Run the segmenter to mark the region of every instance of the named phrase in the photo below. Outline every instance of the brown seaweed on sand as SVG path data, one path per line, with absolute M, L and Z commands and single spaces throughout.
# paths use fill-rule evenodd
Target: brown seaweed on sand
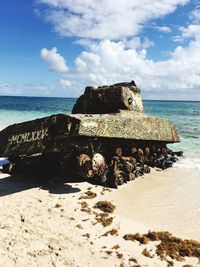
M 108 251 L 105 252 L 109 255 L 111 255 L 113 251 L 108 250 Z
M 101 223 L 104 227 L 111 225 L 113 221 L 113 217 L 109 217 L 109 214 L 104 212 L 104 213 L 97 214 L 95 218 L 97 222 L 97 223 Z
M 89 213 L 91 212 L 91 210 L 88 204 L 86 204 L 88 203 L 84 201 L 82 202 L 81 203 L 81 211 Z
M 118 230 L 116 229 L 112 229 L 108 231 L 103 234 L 102 236 L 106 236 L 110 235 L 115 236 L 113 235 L 118 236 Z
M 90 191 L 85 192 L 84 195 L 80 196 L 79 199 L 92 199 L 96 197 L 97 195 L 97 194 L 89 190 Z
M 147 249 L 146 247 L 142 252 L 142 254 L 146 257 L 153 258 L 153 254 L 152 256 L 151 254 Z
M 55 208 L 59 208 L 63 206 L 62 205 L 58 203 L 55 205 Z
M 104 201 L 99 201 L 95 204 L 94 208 L 100 209 L 102 211 L 108 213 L 113 213 L 116 207 L 116 206 L 111 203 L 112 202 Z
M 134 234 L 128 234 L 124 235 L 123 239 L 124 238 L 126 240 L 137 241 L 141 243 L 139 244 L 146 244 L 150 241 L 149 239 L 144 236 L 146 235 L 142 235 L 138 233 Z
M 150 241 L 161 241 L 156 247 L 156 254 L 163 260 L 167 260 L 168 255 L 171 259 L 179 261 L 183 261 L 185 256 L 186 257 L 195 257 L 199 259 L 200 261 L 200 242 L 197 241 L 178 238 L 174 236 L 170 233 L 166 231 L 164 232 L 158 232 L 150 231 L 146 234 L 141 235 L 139 234 L 128 234 L 124 236 L 124 240 L 138 241 L 142 244 L 146 244 Z
M 120 246 L 121 245 L 117 244 L 113 246 L 113 247 L 111 248 L 116 250 L 120 248 Z
M 116 255 L 119 259 L 123 258 L 123 254 L 118 252 L 117 250 Z

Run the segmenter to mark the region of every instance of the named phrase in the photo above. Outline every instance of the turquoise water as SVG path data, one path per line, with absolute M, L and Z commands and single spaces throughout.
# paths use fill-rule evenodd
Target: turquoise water
M 172 146 L 175 149 L 179 149 L 184 151 L 186 157 L 193 158 L 200 158 L 200 102 L 166 101 L 144 101 L 145 109 L 146 113 L 153 115 L 156 115 L 172 120 L 180 136 L 181 142 Z
M 171 101 L 143 101 L 145 112 L 150 115 L 158 116 L 172 120 L 177 129 L 181 139 L 181 143 L 172 145 L 173 149 L 183 150 L 185 155 L 185 165 L 197 164 L 200 168 L 200 102 Z M 11 124 L 41 117 L 50 115 L 54 113 L 70 113 L 74 104 L 77 99 L 67 98 L 24 97 L 0 96 L 0 130 Z

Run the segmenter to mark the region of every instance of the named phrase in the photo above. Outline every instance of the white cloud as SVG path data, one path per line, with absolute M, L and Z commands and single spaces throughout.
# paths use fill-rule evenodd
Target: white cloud
M 155 29 L 160 32 L 169 33 L 171 32 L 171 28 L 166 26 L 156 26 Z
M 102 41 L 99 43 L 89 51 L 82 52 L 76 59 L 76 70 L 71 73 L 71 78 L 82 91 L 86 85 L 95 85 L 110 84 L 122 81 L 131 81 L 133 78 L 142 89 L 142 91 L 147 97 L 154 98 L 158 98 L 162 97 L 166 99 L 196 99 L 200 98 L 200 69 L 199 60 L 197 56 L 200 50 L 200 42 L 196 39 L 190 42 L 188 47 L 178 46 L 171 55 L 169 60 L 155 62 L 146 58 L 147 50 L 143 48 L 136 51 L 136 48 L 128 48 L 124 42 L 118 42 L 107 40 Z M 94 59 L 98 58 L 98 62 L 90 58 Z
M 67 80 L 61 79 L 59 83 L 63 89 L 72 90 L 78 90 L 77 95 L 82 91 L 86 85 L 95 85 L 110 84 L 122 81 L 130 81 L 134 79 L 141 88 L 145 96 L 152 99 L 157 99 L 161 98 L 170 99 L 200 99 L 200 66 L 198 56 L 200 49 L 200 25 L 192 24 L 186 27 L 179 27 L 180 35 L 175 37 L 174 40 L 181 41 L 188 39 L 188 46 L 179 46 L 170 53 L 170 59 L 166 60 L 155 61 L 148 59 L 148 48 L 155 45 L 152 41 L 146 38 L 141 39 L 138 34 L 145 24 L 153 19 L 162 17 L 174 11 L 178 5 L 183 5 L 189 0 L 155 0 L 151 1 L 141 0 L 118 0 L 117 5 L 115 0 L 76 0 L 72 1 L 68 0 L 37 0 L 47 5 L 46 15 L 46 19 L 53 24 L 56 32 L 65 37 L 74 36 L 79 40 L 76 42 L 84 46 L 84 50 L 78 55 L 74 61 L 75 65 L 74 69 L 69 69 L 65 77 Z M 62 57 L 55 48 L 51 50 L 43 49 L 43 54 L 53 54 L 53 58 L 58 55 L 64 63 L 64 71 L 59 72 L 66 72 L 67 67 L 63 57 Z M 61 65 L 48 60 L 51 56 L 42 59 L 47 62 L 52 70 L 58 71 L 58 67 L 51 67 Z M 154 26 L 158 31 L 168 33 L 172 30 L 167 26 Z
M 38 82 L 36 83 L 18 84 L 7 83 L 3 81 L 0 81 L 0 95 L 22 96 L 38 96 L 53 97 L 57 97 L 61 96 L 66 97 L 75 97 L 79 96 L 81 92 L 77 89 L 77 83 L 74 88 L 73 86 L 70 81 L 69 81 L 65 79 L 61 79 L 59 80 L 58 80 L 53 83 L 44 83 Z
M 46 12 L 46 19 L 53 24 L 56 32 L 65 37 L 70 36 L 75 36 L 81 38 L 100 39 L 100 40 L 108 38 L 111 39 L 120 39 L 129 36 L 136 36 L 144 25 L 146 23 L 150 20 L 162 17 L 174 11 L 178 5 L 183 5 L 190 0 L 154 0 L 150 1 L 144 0 L 118 0 L 117 2 L 114 0 L 72 0 L 74 1 L 66 0 L 38 0 L 38 2 L 45 4 L 50 8 Z
M 0 94 L 11 94 L 15 89 L 16 95 L 23 95 L 72 96 L 79 96 L 86 85 L 95 85 L 110 84 L 123 81 L 130 81 L 134 79 L 137 84 L 141 87 L 144 98 L 157 99 L 171 99 L 200 100 L 200 67 L 198 54 L 200 50 L 200 33 L 199 28 L 194 28 L 190 25 L 186 28 L 182 28 L 182 33 L 185 37 L 193 36 L 189 42 L 188 46 L 178 46 L 171 54 L 170 59 L 156 62 L 148 59 L 148 48 L 145 49 L 140 43 L 134 47 L 127 46 L 127 41 L 118 41 L 104 40 L 93 45 L 86 50 L 81 52 L 75 60 L 75 69 L 69 69 L 67 74 L 53 85 L 41 84 L 33 85 L 29 85 L 22 87 L 15 87 L 4 83 L 0 83 Z
M 1 81 L 0 82 L 0 95 L 13 95 L 17 96 L 22 95 L 34 95 L 36 93 L 35 95 L 43 93 L 42 94 L 44 95 L 44 89 L 41 84 L 34 84 L 18 85 Z
M 179 29 L 181 33 L 182 34 L 172 37 L 173 41 L 178 42 L 184 42 L 185 39 L 192 38 L 198 40 L 200 40 L 200 25 L 195 24 L 191 24 L 189 25 L 187 26 L 189 27 L 180 27 Z
M 51 71 L 54 71 L 64 73 L 68 71 L 68 66 L 67 68 L 66 62 L 63 56 L 62 56 L 57 52 L 57 48 L 55 47 L 50 50 L 49 50 L 45 48 L 42 49 L 40 55 L 42 60 L 48 64 Z
M 69 80 L 61 79 L 59 81 L 60 83 L 63 88 L 67 88 L 71 86 L 71 82 Z
M 193 22 L 194 23 L 198 23 L 196 24 L 200 23 L 200 6 L 197 6 L 190 14 L 190 18 Z
M 6 82 L 0 81 L 0 95 L 16 95 L 20 94 L 22 90 L 21 90 L 20 86 L 18 86 L 14 84 L 10 84 Z
M 200 35 L 200 25 L 196 25 L 192 24 L 187 27 L 181 27 L 180 30 L 182 31 L 182 35 L 180 36 L 184 39 L 187 38 L 191 38 L 189 37 L 199 39 Z
M 141 42 L 141 38 L 137 37 L 134 37 L 130 39 L 131 40 L 126 41 L 126 46 L 127 48 L 142 49 L 146 49 L 152 46 L 154 46 L 154 42 L 148 39 L 149 38 L 144 38 L 143 42 L 142 40 Z

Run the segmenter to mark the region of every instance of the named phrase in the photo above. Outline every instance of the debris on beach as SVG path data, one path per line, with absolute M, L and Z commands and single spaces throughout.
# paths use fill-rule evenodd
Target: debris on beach
M 110 230 L 104 233 L 102 236 L 108 236 L 109 235 L 114 236 L 118 236 L 118 230 L 113 228 L 113 229 Z
M 160 241 L 160 242 L 157 246 L 156 244 L 156 249 L 155 253 L 162 259 L 160 260 L 165 260 L 169 257 L 174 260 L 180 261 L 184 261 L 184 257 L 196 257 L 200 262 L 200 242 L 192 240 L 182 239 L 174 236 L 170 233 L 166 231 L 162 232 L 149 231 L 147 234 L 138 234 L 140 233 L 132 234 L 128 234 L 124 235 L 124 239 L 126 240 L 137 241 L 141 243 L 139 244 L 147 244 L 151 241 Z M 147 255 L 148 253 L 147 251 L 143 252 Z
M 105 251 L 108 255 L 110 255 L 114 252 L 112 251 L 109 250 Z
M 55 208 L 61 208 L 63 206 L 60 204 L 58 202 L 55 206 Z
M 137 241 L 141 244 L 145 244 L 144 245 L 148 243 L 150 240 L 144 235 L 142 235 L 138 233 L 134 234 L 128 234 L 124 235 L 124 239 L 126 240 Z
M 84 199 L 92 199 L 96 197 L 97 195 L 97 194 L 89 190 L 88 191 L 83 194 L 85 195 L 81 195 L 79 198 L 79 200 Z
M 113 247 L 111 248 L 116 250 L 120 248 L 120 246 L 121 245 L 117 244 L 113 246 Z
M 122 259 L 124 255 L 123 254 L 118 252 L 117 250 L 116 252 L 116 256 L 120 259 Z
M 116 207 L 115 205 L 108 201 L 98 201 L 94 206 L 94 208 L 99 209 L 104 212 L 107 213 L 113 213 Z
M 107 187 L 103 187 L 102 192 L 101 190 L 101 195 L 103 195 L 107 192 L 111 192 L 111 189 Z
M 96 214 L 95 218 L 97 223 L 101 223 L 103 227 L 106 227 L 111 225 L 113 221 L 113 217 L 109 217 L 109 213 L 104 212 L 102 213 Z
M 21 222 L 25 223 L 23 222 L 25 222 L 25 218 L 24 215 L 21 215 Z
M 91 209 L 86 201 L 82 201 L 84 202 L 81 202 L 81 211 L 89 213 L 91 213 L 92 210 Z
M 151 255 L 150 251 L 146 250 L 148 249 L 146 247 L 142 252 L 142 254 L 146 257 L 152 258 L 155 256 Z
M 80 229 L 83 229 L 83 226 L 81 224 L 77 224 L 76 227 Z

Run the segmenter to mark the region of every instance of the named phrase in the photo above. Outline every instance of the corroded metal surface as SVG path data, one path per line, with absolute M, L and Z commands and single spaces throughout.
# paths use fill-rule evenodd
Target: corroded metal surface
M 175 129 L 170 121 L 155 117 L 137 115 L 133 116 L 111 115 L 66 115 L 58 114 L 49 117 L 18 124 L 12 125 L 3 130 L 0 135 L 0 156 L 29 155 L 39 153 L 52 152 L 55 141 L 59 139 L 63 142 L 70 142 L 69 138 L 85 136 L 86 137 L 101 137 L 111 139 L 113 138 L 118 139 L 162 141 L 167 143 L 178 142 L 179 139 Z
M 139 88 L 136 85 L 134 81 L 128 83 L 119 83 L 108 86 L 101 86 L 95 89 L 94 87 L 89 86 L 85 88 L 84 94 L 79 97 L 73 108 L 72 113 L 75 114 L 99 114 L 116 113 L 122 110 L 127 110 L 132 111 L 132 114 L 143 113 L 143 106 Z
M 116 115 L 93 115 L 89 116 L 85 115 L 74 115 L 72 116 L 78 119 L 80 123 L 79 130 L 77 134 L 81 136 L 105 137 L 110 138 L 122 138 L 140 140 L 151 140 L 156 141 L 175 142 L 179 142 L 179 138 L 175 129 L 171 121 L 162 119 L 157 117 L 153 117 L 144 115 L 124 116 Z
M 72 135 L 77 131 L 76 127 L 78 126 L 79 121 L 75 118 L 62 114 L 58 114 L 22 123 L 11 125 L 6 128 L 0 132 L 0 156 L 19 156 L 35 154 L 40 153 L 51 152 L 56 137 L 62 134 L 67 135 Z

